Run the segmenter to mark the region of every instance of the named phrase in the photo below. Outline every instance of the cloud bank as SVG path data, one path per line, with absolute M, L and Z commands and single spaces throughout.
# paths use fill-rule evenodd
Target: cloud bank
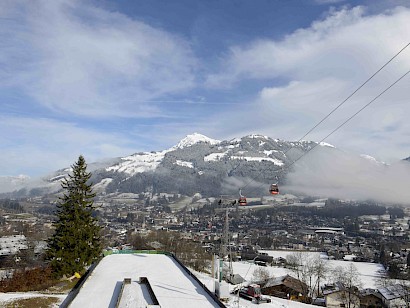
M 234 135 L 236 130 L 245 133 L 256 132 L 278 138 L 294 140 L 302 136 L 409 42 L 410 32 L 410 10 L 403 7 L 397 7 L 375 15 L 368 15 L 365 7 L 358 6 L 351 8 L 331 9 L 323 19 L 314 21 L 309 27 L 297 30 L 278 40 L 266 38 L 256 40 L 244 45 L 232 46 L 221 62 L 222 69 L 208 76 L 207 87 L 226 90 L 245 85 L 249 82 L 259 81 L 262 86 L 248 108 L 237 112 L 249 120 L 227 127 L 226 132 Z M 409 127 L 407 116 L 410 111 L 408 100 L 408 88 L 409 78 L 408 76 L 384 95 L 331 138 L 330 143 L 361 153 L 367 152 L 382 160 L 391 161 L 408 156 L 409 146 L 402 143 L 409 138 Z M 346 119 L 390 85 L 410 68 L 410 48 L 407 48 L 403 53 L 361 90 L 331 117 L 305 139 L 319 141 Z
M 365 156 L 359 156 L 335 149 L 321 148 L 321 151 L 313 151 L 308 154 L 295 165 L 294 172 L 288 174 L 286 189 L 311 195 L 344 199 L 359 200 L 374 200 L 394 204 L 394 203 L 410 205 L 410 192 L 407 187 L 410 180 L 410 163 L 405 161 L 401 161 L 391 165 L 387 165 Z

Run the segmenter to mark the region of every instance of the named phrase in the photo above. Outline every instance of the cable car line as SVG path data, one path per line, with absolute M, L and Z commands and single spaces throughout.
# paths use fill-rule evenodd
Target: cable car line
M 302 140 L 328 118 L 338 109 L 371 80 L 381 71 L 388 65 L 410 45 L 410 42 L 409 42 L 374 73 L 364 82 L 357 88 L 345 99 L 316 124 L 306 133 L 299 139 L 296 141 L 299 142 Z M 378 95 L 372 100 L 344 122 L 328 135 L 303 154 L 289 165 L 282 167 L 278 168 L 273 172 L 279 171 L 280 169 L 284 170 L 287 169 L 294 164 L 319 144 L 329 137 L 353 118 L 364 109 L 371 104 L 376 100 L 407 75 L 410 71 L 408 71 Z M 250 179 L 240 190 L 240 191 L 248 186 L 256 180 Z M 289 148 L 289 149 L 282 154 L 286 155 L 292 148 Z M 272 193 L 271 188 L 270 191 Z
M 410 70 L 409 70 L 390 85 L 384 90 L 375 97 L 368 103 L 361 108 L 355 113 L 347 119 L 331 132 L 317 143 L 314 146 L 304 153 L 290 164 L 283 168 L 283 169 L 287 169 L 298 161 L 304 156 L 312 150 L 318 145 L 332 135 L 356 116 L 362 111 L 369 106 L 380 97 L 395 85 L 407 75 L 410 73 Z
M 323 122 L 338 109 L 345 103 L 355 94 L 363 87 L 381 71 L 391 62 L 403 51 L 410 45 L 410 42 L 406 45 L 397 53 L 387 62 L 381 67 L 371 76 L 364 82 L 352 93 L 328 114 L 308 131 L 305 135 L 304 135 L 297 141 L 299 142 L 308 135 Z
M 381 92 L 368 103 L 361 108 L 352 115 L 337 127 L 331 132 L 323 138 L 299 157 L 292 162 L 288 165 L 280 169 L 284 170 L 285 170 L 289 168 L 306 155 L 315 148 L 322 142 L 332 135 L 341 128 L 345 125 L 362 111 L 373 103 L 384 94 L 400 81 L 410 73 L 410 70 L 409 70 L 391 84 L 385 89 Z M 248 185 L 253 181 L 253 179 L 245 186 L 244 187 L 244 188 Z M 275 170 L 275 171 L 279 170 L 279 169 Z

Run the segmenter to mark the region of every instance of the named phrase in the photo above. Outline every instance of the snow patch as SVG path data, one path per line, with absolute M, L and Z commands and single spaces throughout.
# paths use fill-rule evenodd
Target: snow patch
M 132 175 L 143 172 L 155 170 L 162 161 L 166 153 L 171 150 L 165 150 L 160 152 L 146 152 L 142 153 L 134 154 L 130 156 L 122 158 L 123 162 L 117 165 L 106 168 L 107 171 L 111 171 L 122 172 Z
M 171 149 L 180 149 L 192 146 L 193 145 L 201 142 L 208 143 L 212 145 L 219 144 L 221 141 L 213 139 L 198 133 L 193 133 L 195 134 L 188 135 L 183 139 L 175 146 Z
M 253 157 L 235 156 L 231 156 L 231 159 L 237 159 L 249 161 L 259 161 L 257 162 L 267 161 L 271 162 L 278 166 L 281 166 L 285 164 L 280 160 L 274 158 L 266 157 Z
M 268 140 L 269 138 L 269 137 L 262 135 L 256 134 L 252 134 L 246 137 L 248 137 L 254 139 L 262 138 Z
M 176 160 L 175 164 L 181 166 L 190 168 L 194 168 L 193 163 L 191 162 L 184 161 L 180 160 Z
M 93 189 L 97 190 L 101 190 L 106 188 L 108 184 L 112 182 L 113 179 L 111 178 L 105 178 L 103 179 L 98 183 L 93 186 Z
M 280 151 L 274 150 L 264 150 L 263 153 L 268 156 L 273 154 L 274 153 L 278 152 Z
M 204 157 L 204 160 L 205 162 L 210 161 L 216 161 L 220 160 L 227 155 L 227 152 L 222 152 L 224 153 L 212 153 Z
M 328 143 L 324 142 L 319 142 L 321 143 L 317 143 L 321 146 L 326 147 L 334 148 L 336 147 Z
M 377 159 L 369 155 L 365 154 L 362 154 L 359 156 L 370 161 L 376 164 L 383 164 L 385 165 L 386 163 L 378 161 Z

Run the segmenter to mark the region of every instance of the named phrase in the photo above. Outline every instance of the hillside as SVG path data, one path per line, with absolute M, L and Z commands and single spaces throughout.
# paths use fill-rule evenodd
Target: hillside
M 230 140 L 220 141 L 195 133 L 184 138 L 176 145 L 168 149 L 157 152 L 140 152 L 121 158 L 114 158 L 104 162 L 88 164 L 93 174 L 92 180 L 98 193 L 106 194 L 113 193 L 142 193 L 146 192 L 159 193 L 181 194 L 191 196 L 198 192 L 205 197 L 218 196 L 222 194 L 232 194 L 237 195 L 240 186 L 250 186 L 246 193 L 250 196 L 258 196 L 267 192 L 270 183 L 284 184 L 286 174 L 293 168 L 286 168 L 296 159 L 318 144 L 310 141 L 294 142 L 281 140 L 259 135 L 251 135 Z M 12 196 L 42 195 L 59 190 L 60 180 L 70 172 L 70 168 L 64 168 L 44 177 L 42 183 L 28 184 L 15 191 Z M 327 144 L 320 144 L 315 151 L 339 151 Z

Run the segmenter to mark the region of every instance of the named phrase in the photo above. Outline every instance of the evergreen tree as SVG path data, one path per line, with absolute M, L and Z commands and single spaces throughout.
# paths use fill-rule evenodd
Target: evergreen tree
M 100 257 L 102 248 L 100 238 L 100 228 L 97 223 L 97 219 L 92 216 L 94 194 L 88 181 L 92 174 L 86 171 L 87 165 L 83 156 L 79 156 L 78 160 L 72 167 L 72 174 L 63 180 L 62 187 L 65 191 L 63 196 L 59 198 L 57 206 L 57 219 L 53 224 L 55 228 L 54 234 L 49 238 L 48 243 L 47 257 L 51 265 L 56 276 L 71 275 L 76 272 L 80 273 L 84 271 L 85 267 L 90 265 Z

